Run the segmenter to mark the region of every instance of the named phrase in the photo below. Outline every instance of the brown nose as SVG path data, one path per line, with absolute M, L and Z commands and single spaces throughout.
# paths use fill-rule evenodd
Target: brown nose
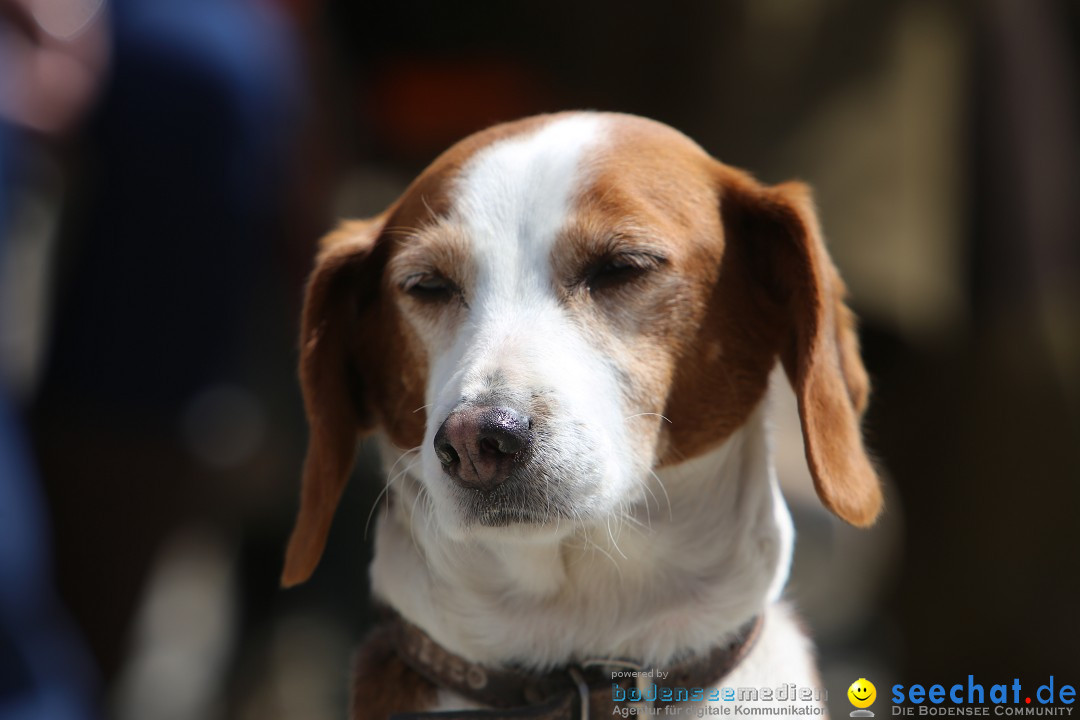
M 435 451 L 446 472 L 460 484 L 466 487 L 489 490 L 505 482 L 516 458 L 528 448 L 532 438 L 531 421 L 528 415 L 508 407 L 477 406 L 453 411 L 442 424 L 434 438 Z

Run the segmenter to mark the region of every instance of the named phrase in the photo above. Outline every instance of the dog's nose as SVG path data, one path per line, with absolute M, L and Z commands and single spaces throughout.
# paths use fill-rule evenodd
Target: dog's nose
M 478 406 L 454 410 L 444 421 L 434 437 L 435 452 L 447 473 L 462 485 L 479 489 L 491 489 L 504 482 L 508 476 L 514 461 L 529 445 L 532 439 L 531 420 L 528 415 L 509 407 Z

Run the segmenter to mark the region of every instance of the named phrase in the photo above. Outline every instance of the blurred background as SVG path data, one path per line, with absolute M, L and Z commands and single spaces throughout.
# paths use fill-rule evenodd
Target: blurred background
M 322 564 L 311 583 L 285 593 L 276 587 L 284 543 L 294 514 L 306 432 L 294 370 L 300 298 L 317 239 L 339 218 L 377 213 L 440 151 L 472 130 L 535 112 L 592 107 L 647 115 L 682 129 L 717 157 L 772 182 L 798 177 L 814 185 L 829 246 L 852 291 L 875 393 L 866 422 L 868 439 L 888 477 L 888 515 L 869 533 L 844 527 L 821 510 L 810 488 L 790 395 L 780 392 L 780 469 L 801 537 L 789 596 L 809 620 L 836 715 L 846 715 L 843 690 L 859 676 L 878 684 L 1025 679 L 1080 683 L 1080 4 L 1070 0 L 677 0 L 666 5 L 636 0 L 447 3 L 433 0 L 0 0 L 0 718 L 252 718 L 344 718 L 350 653 L 369 623 L 364 526 L 383 477 L 366 457 L 347 492 Z

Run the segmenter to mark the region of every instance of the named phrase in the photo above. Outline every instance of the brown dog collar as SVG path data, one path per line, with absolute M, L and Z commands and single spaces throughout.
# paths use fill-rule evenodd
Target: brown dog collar
M 439 717 L 448 720 L 581 720 L 610 716 L 617 703 L 613 698 L 615 689 L 641 691 L 652 683 L 664 688 L 708 688 L 715 685 L 746 657 L 760 634 L 763 619 L 758 615 L 743 626 L 729 643 L 713 648 L 708 654 L 670 667 L 662 680 L 657 680 L 659 668 L 644 667 L 631 661 L 605 659 L 585 662 L 546 673 L 534 673 L 508 668 L 493 668 L 471 662 L 445 649 L 418 627 L 399 617 L 392 619 L 398 656 L 408 666 L 436 686 L 493 709 L 397 714 L 391 720 L 431 720 Z M 672 704 L 658 699 L 651 703 L 647 700 L 625 704 L 662 706 Z

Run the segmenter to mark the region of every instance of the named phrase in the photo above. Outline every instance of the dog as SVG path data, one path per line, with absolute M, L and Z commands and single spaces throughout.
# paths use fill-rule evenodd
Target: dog
M 287 548 L 282 585 L 305 582 L 318 563 L 361 436 L 374 434 L 387 474 L 387 510 L 378 521 L 371 575 L 374 596 L 389 616 L 359 650 L 351 710 L 355 718 L 420 717 L 595 717 L 642 712 L 648 704 L 694 708 L 731 699 L 726 689 L 791 687 L 813 715 L 824 712 L 810 641 L 781 597 L 792 555 L 793 529 L 770 459 L 768 385 L 778 362 L 795 390 L 808 465 L 820 500 L 834 514 L 855 526 L 870 526 L 882 509 L 882 490 L 859 429 L 870 389 L 842 280 L 827 253 L 808 187 L 795 181 L 770 187 L 718 161 L 677 130 L 637 116 L 570 111 L 498 125 L 466 138 L 434 161 L 389 209 L 373 219 L 346 222 L 324 239 L 304 300 L 299 371 L 310 432 L 298 517 Z M 739 695 L 784 710 L 770 695 Z

